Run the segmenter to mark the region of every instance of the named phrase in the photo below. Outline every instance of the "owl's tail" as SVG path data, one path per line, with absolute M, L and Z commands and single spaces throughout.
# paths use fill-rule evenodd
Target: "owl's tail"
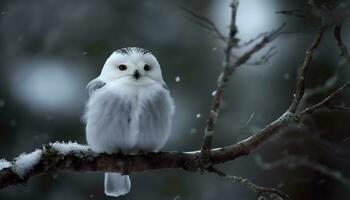
M 130 179 L 128 175 L 122 175 L 118 173 L 105 173 L 104 186 L 105 190 L 105 194 L 109 196 L 117 197 L 121 195 L 127 194 L 130 191 L 131 185 Z

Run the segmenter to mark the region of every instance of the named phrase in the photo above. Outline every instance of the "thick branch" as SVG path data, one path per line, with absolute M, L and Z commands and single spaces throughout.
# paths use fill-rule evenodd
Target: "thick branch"
M 178 168 L 190 171 L 194 171 L 202 167 L 201 156 L 201 151 L 187 152 L 169 152 L 147 153 L 133 155 L 129 155 L 121 153 L 117 153 L 112 155 L 102 153 L 98 154 L 89 150 L 75 150 L 66 152 L 62 152 L 52 147 L 52 145 L 45 145 L 42 150 L 42 154 L 40 160 L 36 163 L 24 174 L 20 175 L 14 171 L 16 163 L 12 165 L 0 170 L 0 189 L 8 186 L 26 182 L 31 177 L 54 172 L 65 171 L 73 171 L 84 172 L 88 171 L 103 172 L 117 172 L 126 174 L 153 170 L 174 168 Z M 295 116 L 290 113 L 286 113 L 278 119 L 267 126 L 259 132 L 251 137 L 245 140 L 232 145 L 211 150 L 211 155 L 210 159 L 213 164 L 220 164 L 248 154 L 260 144 L 267 140 L 271 136 L 287 125 L 288 123 L 293 121 Z
M 176 168 L 192 171 L 202 168 L 201 151 L 187 152 L 169 152 L 147 153 L 133 155 L 129 155 L 121 153 L 117 153 L 112 155 L 102 153 L 98 154 L 89 150 L 86 146 L 81 147 L 78 149 L 67 150 L 63 151 L 56 148 L 50 144 L 43 147 L 40 159 L 23 174 L 16 173 L 18 159 L 15 159 L 12 165 L 8 164 L 2 170 L 0 167 L 0 188 L 27 182 L 30 177 L 56 172 L 65 171 L 71 171 L 84 172 L 88 171 L 103 172 L 117 172 L 126 174 L 154 170 Z M 314 112 L 322 108 L 322 103 L 320 103 L 310 107 L 308 112 L 306 111 L 296 114 L 292 113 L 288 111 L 276 120 L 265 127 L 260 131 L 247 139 L 232 145 L 220 148 L 214 149 L 210 151 L 210 160 L 212 164 L 220 164 L 248 154 L 255 149 L 261 144 L 276 134 L 290 123 L 299 122 L 303 114 L 309 114 L 311 109 Z M 346 86 L 350 85 L 350 80 L 336 91 L 327 97 L 322 102 L 326 102 L 333 98 L 343 91 Z

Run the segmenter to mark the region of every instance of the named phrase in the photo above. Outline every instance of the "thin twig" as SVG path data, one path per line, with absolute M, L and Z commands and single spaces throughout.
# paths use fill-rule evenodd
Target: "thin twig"
M 306 13 L 305 11 L 298 9 L 294 9 L 292 10 L 285 10 L 274 12 L 277 14 L 281 14 L 290 16 L 302 18 L 306 18 L 308 16 L 304 13 Z
M 184 11 L 190 15 L 194 18 L 193 22 L 197 24 L 199 26 L 214 33 L 215 36 L 217 36 L 217 38 L 224 42 L 227 42 L 227 39 L 221 32 L 217 27 L 213 21 L 203 16 L 188 8 L 183 6 L 179 7 Z
M 231 4 L 231 19 L 229 37 L 225 51 L 225 58 L 223 66 L 223 71 L 219 77 L 218 82 L 218 88 L 215 93 L 206 126 L 203 141 L 201 148 L 202 156 L 202 161 L 206 164 L 209 160 L 210 154 L 210 150 L 212 147 L 212 137 L 216 125 L 216 121 L 218 116 L 222 97 L 223 96 L 224 88 L 227 83 L 232 72 L 230 68 L 231 60 L 231 54 L 232 48 L 238 44 L 238 39 L 236 39 L 237 28 L 236 25 L 236 18 L 238 3 L 237 1 L 233 0 Z
M 274 40 L 280 35 L 286 24 L 282 24 L 280 27 L 266 34 L 260 42 L 255 45 L 255 46 L 248 50 L 240 56 L 237 59 L 234 63 L 233 65 L 229 66 L 229 70 L 231 70 L 231 71 L 244 64 L 256 53 L 262 49 L 268 44 Z
M 266 170 L 270 170 L 277 167 L 282 166 L 284 166 L 292 169 L 296 167 L 307 167 L 314 170 L 326 175 L 332 178 L 341 182 L 342 183 L 346 186 L 350 188 L 350 179 L 346 178 L 340 171 L 336 171 L 329 168 L 328 167 L 318 163 L 314 162 L 311 161 L 304 157 L 296 156 L 289 155 L 281 159 L 271 162 L 267 162 L 263 161 L 261 157 L 259 156 L 256 157 L 256 161 L 259 166 Z
M 313 54 L 315 50 L 319 45 L 323 36 L 325 31 L 325 27 L 322 26 L 317 33 L 310 47 L 308 48 L 303 64 L 300 69 L 299 76 L 297 80 L 296 91 L 294 95 L 293 101 L 288 110 L 294 114 L 297 110 L 299 105 L 304 94 L 305 88 L 305 80 L 308 69 L 313 57 Z
M 301 109 L 305 109 L 307 106 L 307 104 L 308 100 L 318 95 L 325 94 L 326 94 L 333 90 L 339 79 L 338 72 L 338 70 L 335 70 L 335 71 L 332 76 L 330 76 L 327 80 L 326 79 L 322 85 L 319 85 L 313 88 L 310 88 L 306 89 L 303 97 L 299 106 Z
M 241 44 L 239 44 L 239 47 L 245 47 L 250 45 L 258 40 L 262 38 L 266 35 L 268 34 L 268 32 L 264 32 L 257 35 L 257 36 Z
M 342 40 L 341 35 L 342 23 L 338 24 L 334 27 L 334 36 L 337 42 L 337 44 L 341 52 L 341 54 L 339 54 L 347 60 L 348 64 L 350 64 L 350 57 L 347 49 Z
M 328 96 L 318 103 L 305 109 L 301 112 L 299 113 L 302 115 L 307 114 L 311 114 L 318 110 L 323 109 L 321 108 L 327 107 L 332 109 L 337 108 L 331 105 L 331 101 L 336 97 L 343 93 L 346 88 L 349 87 L 350 83 L 350 80 L 348 80 L 348 81 L 335 91 L 333 92 Z
M 277 54 L 277 51 L 275 46 L 271 47 L 270 47 L 267 52 L 266 52 L 260 57 L 254 61 L 250 62 L 249 61 L 245 62 L 245 65 L 250 65 L 257 66 L 265 64 L 269 62 L 270 58 Z M 236 55 L 232 54 L 231 55 L 232 57 L 236 59 L 239 59 L 240 57 Z
M 212 166 L 209 166 L 207 169 L 208 172 L 214 173 L 220 176 L 237 183 L 241 184 L 257 194 L 258 198 L 262 196 L 273 196 L 277 195 L 279 197 L 283 200 L 289 200 L 289 196 L 278 190 L 274 188 L 272 188 L 262 187 L 255 184 L 246 178 L 240 177 L 238 176 L 228 175 L 222 171 Z
M 262 65 L 268 63 L 270 59 L 271 58 L 278 53 L 277 52 L 277 51 L 275 46 L 274 46 L 270 48 L 269 47 L 268 51 L 259 58 L 256 61 L 247 63 L 247 64 L 254 65 Z

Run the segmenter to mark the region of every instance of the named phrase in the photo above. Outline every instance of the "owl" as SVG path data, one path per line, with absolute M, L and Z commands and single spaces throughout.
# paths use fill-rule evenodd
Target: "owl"
M 114 153 L 120 150 L 127 153 L 135 153 L 141 151 L 157 151 L 163 147 L 169 137 L 171 128 L 172 118 L 175 108 L 173 100 L 163 79 L 160 66 L 156 58 L 151 52 L 141 48 L 135 47 L 126 47 L 118 50 L 112 53 L 105 63 L 99 76 L 86 85 L 89 92 L 89 97 L 84 116 L 86 124 L 86 135 L 87 143 L 93 151 L 98 152 Z M 105 173 L 104 186 L 106 195 L 116 197 L 128 193 L 131 187 L 130 179 L 128 175 L 124 175 L 117 173 Z

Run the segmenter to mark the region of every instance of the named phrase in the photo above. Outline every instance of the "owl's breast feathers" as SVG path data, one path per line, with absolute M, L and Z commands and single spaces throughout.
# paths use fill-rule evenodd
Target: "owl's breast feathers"
M 141 104 L 141 111 L 139 117 L 139 146 L 144 146 L 144 150 L 157 150 L 163 146 L 167 139 L 170 133 L 171 121 L 172 116 L 174 111 L 173 103 L 168 91 L 163 89 L 156 92 L 148 98 L 145 98 Z
M 89 113 L 96 115 L 90 117 L 90 122 L 94 121 L 96 129 L 94 131 L 99 132 L 100 140 L 112 147 L 130 151 L 139 150 L 152 151 L 157 150 L 163 146 L 169 135 L 171 124 L 171 118 L 174 112 L 174 105 L 169 93 L 162 85 L 155 85 L 148 88 L 143 88 L 136 90 L 128 88 L 114 88 L 110 91 L 111 88 L 104 86 L 89 98 L 95 99 L 94 108 L 90 109 L 88 103 L 87 122 L 87 129 L 89 126 Z M 100 108 L 96 110 L 97 106 Z

